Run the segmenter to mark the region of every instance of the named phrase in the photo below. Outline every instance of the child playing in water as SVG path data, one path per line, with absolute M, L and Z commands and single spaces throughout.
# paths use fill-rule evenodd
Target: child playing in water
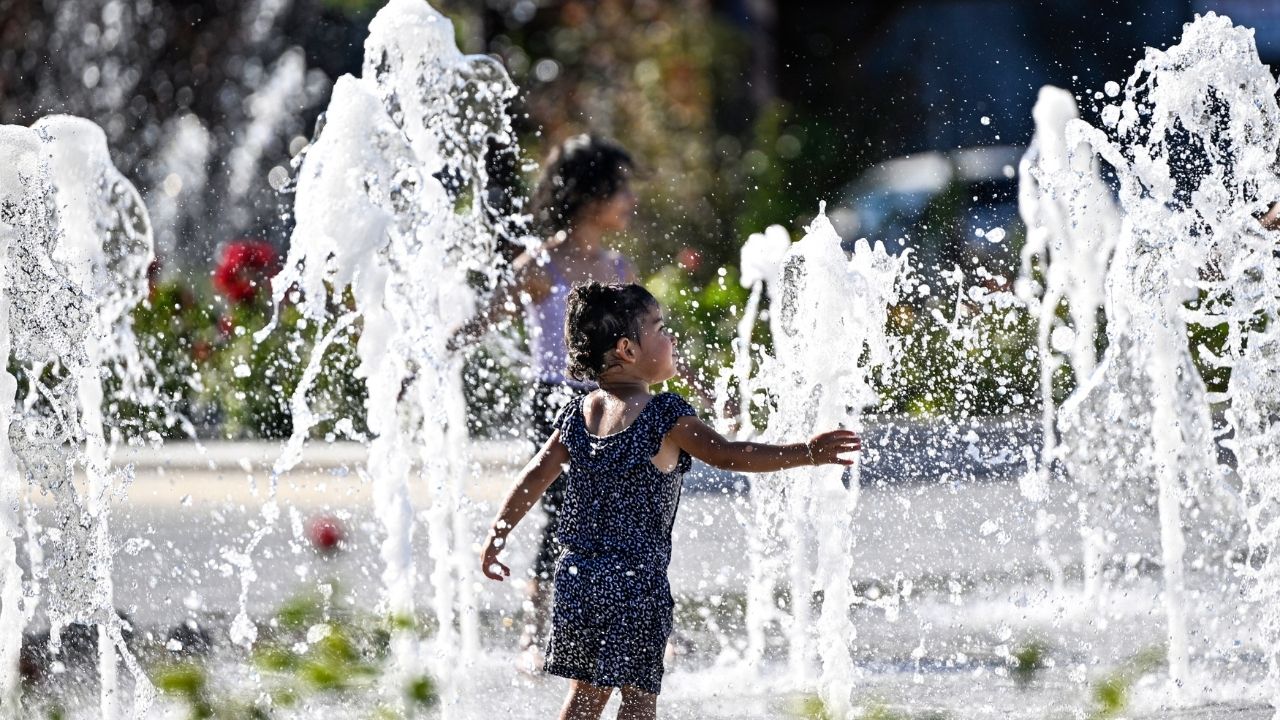
M 556 563 L 552 620 L 545 670 L 573 681 L 559 720 L 596 720 L 616 687 L 622 691 L 621 719 L 655 718 L 663 671 L 663 651 L 672 627 L 672 599 L 667 578 L 673 524 L 684 476 L 694 456 L 715 467 L 759 473 L 815 464 L 852 464 L 840 454 L 860 450 L 860 438 L 851 431 L 837 430 L 814 435 L 808 442 L 783 445 L 729 441 L 698 419 L 692 407 L 675 393 L 650 394 L 649 388 L 674 376 L 673 344 L 656 299 L 640 285 L 588 283 L 575 286 L 569 294 L 565 331 L 571 376 L 598 384 L 598 388 L 569 402 L 556 417 L 552 435 L 521 472 L 493 524 L 481 553 L 482 570 L 487 577 L 500 581 L 511 571 L 497 559 L 510 533 L 567 464 L 567 480 L 557 533 L 562 550 Z

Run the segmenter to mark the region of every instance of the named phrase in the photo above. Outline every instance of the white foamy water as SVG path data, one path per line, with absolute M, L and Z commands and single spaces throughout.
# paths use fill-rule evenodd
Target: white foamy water
M 770 313 L 775 355 L 765 360 L 753 382 L 773 394 L 777 404 L 761 437 L 770 442 L 801 442 L 816 433 L 839 427 L 861 430 L 860 415 L 877 402 L 871 374 L 892 360 L 886 328 L 889 308 L 896 300 L 908 257 L 890 255 L 878 241 L 874 248 L 865 240 L 858 240 L 851 258 L 841 249 L 841 241 L 825 214 L 820 211 L 802 240 L 787 248 L 782 258 L 777 299 Z M 816 687 L 837 718 L 850 715 L 857 673 L 851 651 L 858 634 L 849 614 L 853 603 L 852 524 L 859 493 L 858 467 L 848 469 L 838 466 L 795 469 L 753 482 L 752 497 L 754 520 L 747 538 L 752 569 L 747 598 L 748 643 L 745 660 L 757 666 L 764 654 L 765 625 L 781 621 L 789 642 L 790 682 L 801 687 Z M 794 599 L 789 617 L 782 617 L 772 594 L 778 585 L 788 587 Z M 807 598 L 820 590 L 823 600 L 818 617 L 813 616 Z M 769 263 L 759 263 L 764 269 L 751 277 L 769 278 Z
M 1084 149 L 1067 145 L 1066 126 L 1079 115 L 1071 93 L 1048 85 L 1041 89 L 1033 113 L 1036 129 L 1032 142 L 1020 165 L 1019 209 L 1028 230 L 1022 252 L 1022 272 L 1016 289 L 1037 316 L 1042 411 L 1044 439 L 1039 468 L 1023 483 L 1029 496 L 1042 496 L 1055 458 L 1056 432 L 1053 376 L 1065 359 L 1077 379 L 1087 378 L 1097 361 L 1095 341 L 1106 270 L 1119 230 L 1119 215 L 1109 190 L 1099 175 L 1099 162 Z M 1069 313 L 1070 322 L 1058 321 L 1058 313 L 1064 303 Z
M 146 198 L 153 225 L 156 255 L 165 263 L 173 264 L 177 255 L 184 217 L 202 217 L 205 200 L 204 194 L 208 181 L 208 166 L 212 151 L 213 138 L 197 115 L 186 114 L 169 121 L 163 131 L 165 137 L 153 163 L 149 164 L 150 191 Z
M 697 700 L 688 716 L 730 715 L 747 695 L 763 717 L 779 714 L 764 700 L 792 690 L 818 689 L 834 717 L 853 717 L 874 690 L 955 684 L 960 711 L 1006 691 L 1012 651 L 1022 632 L 1048 636 L 1058 666 L 1043 712 L 1060 710 L 1058 693 L 1088 696 L 1086 663 L 1108 662 L 1160 641 L 1152 607 L 1167 615 L 1169 670 L 1189 701 L 1221 679 L 1213 662 L 1226 662 L 1232 683 L 1239 658 L 1260 648 L 1280 684 L 1280 564 L 1269 552 L 1280 540 L 1277 440 L 1280 285 L 1273 240 L 1253 219 L 1277 195 L 1275 82 L 1257 60 L 1249 34 L 1212 15 L 1191 26 L 1178 47 L 1149 53 L 1125 85 L 1107 83 L 1109 134 L 1080 121 L 1070 97 L 1046 88 L 1038 105 L 1036 146 L 1023 163 L 1028 269 L 1039 268 L 1044 285 L 1019 287 L 1039 321 L 1046 448 L 1025 487 L 1062 519 L 1078 511 L 1085 540 L 1085 591 L 1049 592 L 1038 570 L 1030 504 L 999 483 L 859 490 L 858 470 L 805 469 L 757 479 L 742 507 L 749 516 L 720 568 L 684 570 L 689 603 L 746 589 L 746 638 L 715 630 L 724 651 L 704 674 L 684 657 L 670 677 L 673 706 Z M 309 402 L 308 386 L 325 372 L 324 351 L 356 327 L 361 371 L 369 390 L 370 461 L 360 473 L 373 488 L 386 612 L 398 620 L 384 697 L 402 697 L 403 683 L 428 670 L 442 681 L 445 715 L 485 716 L 491 692 L 522 713 L 562 688 L 527 695 L 505 659 L 480 661 L 473 544 L 481 527 L 461 489 L 471 479 L 457 357 L 445 348 L 449 331 L 476 307 L 476 287 L 494 280 L 493 233 L 482 205 L 484 140 L 509 137 L 503 109 L 512 89 L 496 64 L 459 54 L 450 24 L 420 1 L 390 2 L 372 25 L 363 77 L 338 80 L 323 126 L 299 167 L 296 234 L 275 300 L 293 300 L 322 331 L 292 402 L 296 432 L 274 469 L 291 469 L 322 416 Z M 145 402 L 146 392 L 124 318 L 140 295 L 148 251 L 145 211 L 112 165 L 95 127 L 53 118 L 36 128 L 0 128 L 0 251 L 0 350 L 12 350 L 26 375 L 48 366 L 53 381 L 17 400 L 17 379 L 0 370 L 0 711 L 15 714 L 20 637 L 39 602 L 54 621 L 98 624 L 103 718 L 125 714 L 131 664 L 112 607 L 110 498 L 119 497 L 129 476 L 113 466 L 101 368 L 124 366 L 126 391 Z M 742 281 L 750 290 L 726 379 L 736 379 L 741 435 L 756 435 L 749 409 L 766 392 L 778 403 L 762 438 L 795 441 L 838 424 L 859 429 L 876 373 L 892 370 L 894 348 L 884 330 L 907 264 L 864 241 L 850 258 L 821 214 L 797 244 L 778 227 L 750 239 L 742 252 Z M 252 511 L 249 531 L 219 557 L 238 582 L 224 605 L 234 643 L 253 645 L 261 617 L 249 602 L 283 558 L 275 499 Z M 199 186 L 208 154 L 199 126 L 185 123 L 173 133 L 173 166 L 158 176 L 183 196 Z M 1188 328 L 1226 324 L 1228 343 L 1209 360 L 1233 370 L 1226 394 L 1209 395 L 1186 346 Z M 1008 307 L 1005 293 L 985 294 L 956 270 L 954 313 L 939 320 L 967 352 L 983 339 L 965 328 L 972 306 Z M 699 553 L 723 551 L 705 536 L 734 522 L 719 515 L 732 500 L 702 497 L 686 504 L 706 513 Z M 1046 379 L 1065 364 L 1081 382 L 1075 397 L 1055 412 Z M 1215 457 L 1213 402 L 1234 434 L 1235 475 Z M 1241 569 L 1253 605 L 1232 605 L 1231 552 L 1247 540 L 1251 555 Z M 41 517 L 20 513 L 24 473 L 55 499 Z M 755 358 L 752 335 L 767 296 L 776 350 Z M 1154 558 L 1156 573 L 1105 588 L 1103 564 L 1122 562 L 1126 574 Z M 1241 633 L 1240 613 L 1256 613 L 1259 638 L 1243 637 L 1239 656 L 1215 657 Z M 1133 710 L 1158 714 L 1169 694 L 1164 685 L 1144 687 Z M 83 440 L 84 488 L 69 483 L 66 447 Z M 1106 308 L 1108 352 L 1099 360 L 1092 343 L 1100 304 Z M 269 142 L 247 147 L 240 177 L 250 179 Z M 249 12 L 272 23 L 289 2 L 266 0 Z M 1119 205 L 1101 179 L 1099 158 L 1117 169 Z M 771 655 L 785 654 L 791 673 L 769 682 Z M 38 519 L 60 534 L 43 548 L 35 542 Z M 289 115 L 265 108 L 261 127 L 288 125 Z M 1063 537 L 1062 525 L 1041 515 L 1042 536 Z M 931 578 L 942 588 L 912 596 L 911 583 Z M 425 506 L 409 502 L 415 483 L 431 489 Z M 983 237 L 1007 243 L 1017 235 L 993 227 Z M 1200 605 L 1226 598 L 1226 620 Z M 434 635 L 407 626 L 424 618 L 442 629 Z M 970 431 L 969 451 L 981 461 L 980 438 Z M 27 538 L 27 572 L 17 556 L 20 539 Z M 426 535 L 427 564 L 411 545 Z M 288 508 L 297 534 L 303 533 L 298 507 Z M 1072 486 L 1049 482 L 1059 466 Z M 865 591 L 867 579 L 893 582 Z M 487 686 L 468 686 L 474 670 Z M 883 662 L 912 669 L 878 671 Z M 777 589 L 793 600 L 779 608 Z
M 14 469 L 20 468 L 37 488 L 55 499 L 52 517 L 45 520 L 56 532 L 56 543 L 31 553 L 31 566 L 43 575 L 28 579 L 29 594 L 21 603 L 8 601 L 18 596 L 22 573 L 11 563 L 6 572 L 0 636 L 0 658 L 6 678 L 14 669 L 11 643 L 20 647 L 23 627 L 40 600 L 51 623 L 51 643 L 56 650 L 60 629 L 73 621 L 97 626 L 101 717 L 120 717 L 125 699 L 117 672 L 122 659 L 133 677 L 134 717 L 144 715 L 155 693 L 123 639 L 124 622 L 115 613 L 109 504 L 123 489 L 126 476 L 111 467 L 112 442 L 105 433 L 103 381 L 110 366 L 118 367 L 125 398 L 147 402 L 141 382 L 144 369 L 127 317 L 146 292 L 146 270 L 153 256 L 148 215 L 136 190 L 112 164 L 103 131 L 89 120 L 51 115 L 29 128 L 3 127 L 6 157 L 16 157 L 14 174 L 0 182 L 0 204 L 6 212 L 6 240 L 3 344 L 11 347 L 27 378 L 29 398 L 38 396 L 49 408 L 5 421 L 20 427 L 19 444 L 4 450 L 6 513 L 15 512 L 23 487 Z M 82 489 L 71 484 L 72 472 L 82 463 L 88 481 Z M 9 708 L 17 708 L 15 689 L 7 679 L 2 686 Z M 17 540 L 16 516 L 3 520 L 9 543 Z M 0 402 L 12 408 L 15 394 L 11 388 Z
M 488 141 L 510 142 L 506 104 L 515 92 L 503 69 L 489 58 L 464 56 L 455 45 L 453 23 L 421 1 L 393 0 L 371 22 L 362 77 L 339 78 L 315 143 L 309 148 L 299 170 L 295 210 L 297 221 L 284 271 L 274 282 L 277 303 L 300 289 L 300 308 L 310 320 L 327 323 L 327 304 L 350 291 L 362 324 L 357 352 L 368 389 L 368 424 L 372 437 L 369 464 L 361 472 L 372 483 L 375 509 L 387 536 L 382 544 L 384 611 L 402 621 L 392 639 L 392 668 L 385 682 L 398 698 L 404 683 L 427 669 L 443 682 L 446 709 L 457 695 L 466 663 L 474 662 L 479 646 L 470 537 L 461 488 L 469 474 L 460 356 L 445 349 L 451 331 L 471 315 L 477 303 L 468 272 L 494 277 L 495 236 L 480 198 L 485 198 L 484 154 Z M 418 522 L 409 499 L 410 482 L 428 483 L 432 499 L 424 514 L 432 564 L 430 611 L 440 628 L 424 652 L 409 625 L 420 612 L 411 544 Z M 294 399 L 296 433 L 275 469 L 280 473 L 296 463 L 310 423 L 304 385 Z
M 1032 114 L 1037 127 L 1030 146 L 1020 163 L 1019 210 L 1027 228 L 1017 292 L 1037 319 L 1042 443 L 1038 466 L 1032 466 L 1021 480 L 1023 491 L 1030 499 L 1044 499 L 1059 459 L 1054 377 L 1065 361 L 1077 382 L 1083 382 L 1092 372 L 1097 362 L 1096 338 L 1103 302 L 1106 271 L 1119 231 L 1119 212 L 1108 188 L 1100 175 L 1100 162 L 1084 148 L 1069 146 L 1066 137 L 1066 125 L 1080 116 L 1071 93 L 1049 85 L 1042 88 Z M 1103 558 L 1107 549 L 1106 531 L 1091 518 L 1092 505 L 1083 502 L 1079 525 L 1087 597 L 1100 593 Z M 1055 584 L 1061 590 L 1063 571 L 1046 542 L 1038 547 L 1042 561 L 1052 569 Z M 1042 514 L 1039 520 L 1041 538 L 1050 524 L 1060 520 Z M 1069 321 L 1059 320 L 1059 312 L 1065 304 Z
M 273 66 L 262 85 L 245 100 L 248 119 L 238 135 L 239 141 L 231 151 L 228 160 L 230 202 L 236 203 L 250 190 L 263 158 L 273 143 L 281 142 L 278 137 L 280 129 L 298 113 L 306 103 L 305 83 L 306 67 L 303 51 L 297 47 L 284 52 Z
M 19 659 L 23 640 L 23 631 L 34 612 L 36 598 L 25 594 L 23 571 L 18 562 L 18 545 L 24 533 L 19 514 L 23 483 L 9 440 L 18 383 L 7 367 L 0 372 L 0 534 L 0 568 L 3 584 L 0 588 L 0 714 L 7 718 L 17 718 L 20 713 Z M 13 126 L 0 126 L 0 149 L 7 161 L 0 165 L 0 249 L 6 256 L 13 245 L 27 242 L 44 224 L 44 191 L 48 190 L 47 174 L 43 172 L 39 140 L 29 129 Z M 6 358 L 11 350 L 9 283 L 4 275 L 0 275 L 6 292 L 0 293 L 0 347 Z
M 733 365 L 729 374 L 725 374 L 726 384 L 717 389 L 717 418 L 724 417 L 728 399 L 727 379 L 731 377 L 737 381 L 736 396 L 738 407 L 736 437 L 751 438 L 757 431 L 753 424 L 751 408 L 756 389 L 753 385 L 752 335 L 759 316 L 760 304 L 766 292 L 776 287 L 781 278 L 781 264 L 791 244 L 789 233 L 781 225 L 772 225 L 763 232 L 750 235 L 740 250 L 740 284 L 750 290 L 749 298 L 737 326 L 737 335 L 733 343 Z
M 1149 49 L 1126 83 L 1119 101 L 1101 113 L 1111 135 L 1080 120 L 1067 120 L 1065 136 L 1071 165 L 1050 174 L 1073 191 L 1060 201 L 1082 208 L 1070 219 L 1107 227 L 1108 206 L 1097 202 L 1091 178 L 1092 152 L 1116 169 L 1123 214 L 1105 285 L 1108 349 L 1100 364 L 1065 404 L 1059 416 L 1066 469 L 1085 494 L 1083 504 L 1099 514 L 1134 501 L 1156 505 L 1161 542 L 1170 688 L 1174 702 L 1187 701 L 1193 654 L 1186 618 L 1186 564 L 1220 566 L 1242 517 L 1239 496 L 1226 481 L 1228 470 L 1217 462 L 1208 395 L 1187 346 L 1189 323 L 1211 327 L 1230 322 L 1233 336 L 1218 364 L 1242 363 L 1247 372 L 1233 379 L 1228 396 L 1237 403 L 1240 381 L 1267 404 L 1280 395 L 1280 386 L 1257 383 L 1256 358 L 1268 352 L 1245 340 L 1251 323 L 1268 316 L 1278 285 L 1261 290 L 1259 265 L 1271 264 L 1274 244 L 1254 219 L 1280 192 L 1274 173 L 1280 115 L 1274 100 L 1276 81 L 1258 59 L 1251 32 L 1211 13 L 1188 25 L 1180 43 L 1164 51 Z M 1269 431 L 1269 422 L 1235 423 L 1236 443 L 1246 443 Z M 1183 529 L 1192 517 L 1215 518 L 1212 531 L 1200 533 L 1190 542 Z M 1250 458 L 1241 463 L 1242 476 L 1250 472 Z M 1086 529 L 1104 521 L 1086 518 Z

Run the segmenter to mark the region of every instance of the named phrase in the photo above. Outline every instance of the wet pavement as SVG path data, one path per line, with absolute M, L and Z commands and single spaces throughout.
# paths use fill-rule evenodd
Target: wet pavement
M 1112 587 L 1104 596 L 1085 598 L 1080 590 L 1079 535 L 1073 524 L 1077 499 L 1068 487 L 1057 487 L 1042 504 L 1027 502 L 1010 476 L 1012 460 L 1003 477 L 996 473 L 864 480 L 857 502 L 853 559 L 861 601 L 853 616 L 858 637 L 851 643 L 859 674 L 849 682 L 857 705 L 895 717 L 1086 717 L 1096 709 L 1094 697 L 1134 657 L 1164 644 L 1159 574 L 1148 559 L 1159 556 L 1153 523 L 1129 523 L 1113 537 Z M 335 580 L 343 602 L 371 611 L 380 599 L 379 524 L 371 513 L 370 487 L 357 473 L 364 451 L 357 446 L 323 447 L 309 453 L 303 466 L 278 480 L 273 493 L 280 517 L 269 523 L 262 510 L 272 491 L 268 469 L 278 446 L 224 444 L 199 450 L 190 446 L 121 453 L 120 462 L 136 465 L 128 496 L 113 507 L 113 534 L 118 540 L 115 585 L 119 606 L 141 634 L 163 635 L 193 617 L 221 644 L 242 597 L 251 618 L 263 623 L 289 598 Z M 662 700 L 665 718 L 797 718 L 805 697 L 786 678 L 785 640 L 779 628 L 762 673 L 746 672 L 735 661 L 743 636 L 741 605 L 749 570 L 744 551 L 750 501 L 732 476 L 696 478 L 683 499 L 675 530 L 671 580 L 677 601 L 676 656 Z M 1191 709 L 1174 712 L 1159 674 L 1141 676 L 1130 690 L 1129 717 L 1270 718 L 1260 701 L 1265 673 L 1240 590 L 1208 571 L 1192 575 L 1189 610 L 1197 672 Z M 531 678 L 514 672 L 515 632 L 507 627 L 518 614 L 523 595 L 517 584 L 484 582 L 477 572 L 473 582 L 481 612 L 485 650 L 452 717 L 551 717 L 565 686 L 556 678 Z M 517 445 L 483 444 L 476 451 L 479 478 L 467 487 L 466 515 L 475 551 L 525 449 Z M 509 563 L 517 574 L 529 565 L 540 518 L 536 513 L 512 535 Z M 321 515 L 336 518 L 344 531 L 338 553 L 317 553 L 308 528 Z M 425 531 L 420 522 L 413 542 L 423 606 L 428 604 L 431 571 Z M 1017 674 L 1013 657 L 1032 644 L 1043 646 L 1046 663 L 1029 677 Z M 426 507 L 430 499 L 424 487 L 414 486 L 415 507 Z M 955 435 L 985 453 L 981 434 Z M 1043 539 L 1036 533 L 1037 517 L 1052 517 Z M 1052 567 L 1064 573 L 1059 586 L 1050 579 Z M 249 557 L 249 575 L 239 555 Z

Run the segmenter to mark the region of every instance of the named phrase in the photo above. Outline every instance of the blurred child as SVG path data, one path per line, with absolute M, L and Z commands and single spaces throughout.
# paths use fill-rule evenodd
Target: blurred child
M 554 416 L 572 397 L 592 389 L 594 384 L 574 380 L 566 374 L 564 335 L 566 299 L 573 283 L 589 280 L 632 282 L 637 274 L 630 260 L 603 244 L 606 237 L 627 232 L 637 203 L 629 182 L 634 160 L 620 145 L 585 133 L 565 140 L 548 157 L 531 200 L 535 229 L 546 241 L 541 247 L 514 260 L 514 282 L 499 292 L 488 312 L 467 325 L 458 335 L 458 341 L 482 334 L 503 314 L 522 307 L 535 381 L 532 391 L 532 439 L 540 445 L 551 435 Z M 543 665 L 538 643 L 545 634 L 553 566 L 557 552 L 555 537 L 564 484 L 563 478 L 553 481 L 543 495 L 541 504 L 546 515 L 536 558 L 530 573 L 520 668 L 534 673 Z
M 807 465 L 853 463 L 840 454 L 861 450 L 860 438 L 851 431 L 837 430 L 814 435 L 808 442 L 783 445 L 728 441 L 696 417 L 692 407 L 675 393 L 650 394 L 649 387 L 675 375 L 673 344 L 656 299 L 640 285 L 588 283 L 575 286 L 569 294 L 565 328 L 570 376 L 599 387 L 568 402 L 555 418 L 552 435 L 521 472 L 487 536 L 481 559 L 484 575 L 500 581 L 511 572 L 497 558 L 512 530 L 568 465 L 556 536 L 562 548 L 555 564 L 551 631 L 547 646 L 545 670 L 573 681 L 560 720 L 598 719 L 614 687 L 622 690 L 619 719 L 656 718 L 656 698 L 662 686 L 664 648 L 672 627 L 672 601 L 667 574 L 671 549 L 671 533 L 684 477 L 694 456 L 715 467 L 748 472 L 767 472 Z

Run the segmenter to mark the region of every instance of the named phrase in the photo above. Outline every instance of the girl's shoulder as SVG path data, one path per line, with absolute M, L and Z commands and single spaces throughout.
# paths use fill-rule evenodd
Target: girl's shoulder
M 563 434 L 569 427 L 575 419 L 581 421 L 583 417 L 582 408 L 585 399 L 589 393 L 578 393 L 562 405 L 553 422 L 553 427 L 561 430 Z
M 664 433 L 672 427 L 679 418 L 687 416 L 697 416 L 697 411 L 678 393 L 670 391 L 664 391 L 653 396 L 649 402 L 653 407 L 652 415 L 658 418 L 660 426 L 664 427 Z

